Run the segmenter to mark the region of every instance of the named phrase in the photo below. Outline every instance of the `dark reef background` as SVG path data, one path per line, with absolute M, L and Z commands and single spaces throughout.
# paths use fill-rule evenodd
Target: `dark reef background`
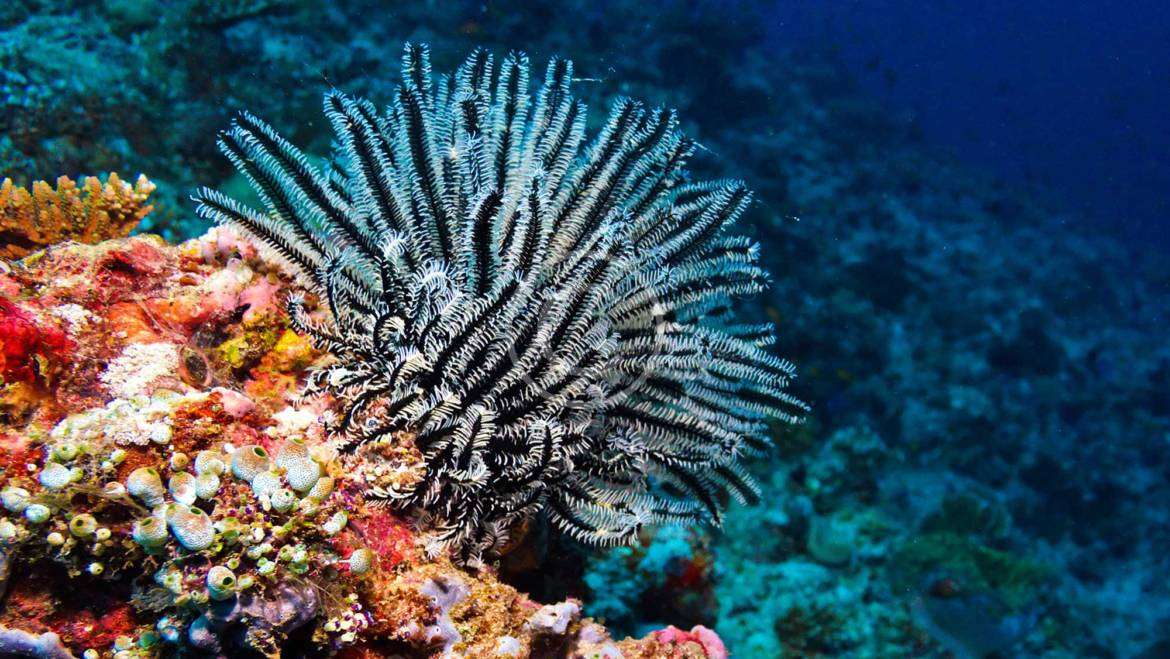
M 126 179 L 144 171 L 160 188 L 145 230 L 183 239 L 203 230 L 185 197 L 196 184 L 243 189 L 215 148 L 215 135 L 242 108 L 266 117 L 293 141 L 328 154 L 327 128 L 319 118 L 320 94 L 331 85 L 386 103 L 404 40 L 428 42 L 438 70 L 449 69 L 473 47 L 525 50 L 536 63 L 554 54 L 572 57 L 595 122 L 613 97 L 625 94 L 678 108 L 688 130 L 703 146 L 694 164 L 701 175 L 744 177 L 758 194 L 747 227 L 760 241 L 776 284 L 754 309 L 779 325 L 780 352 L 800 365 L 799 394 L 815 406 L 806 426 L 777 432 L 774 458 L 755 465 L 766 490 L 761 505 L 734 508 L 722 531 L 666 529 L 646 536 L 644 547 L 586 554 L 538 534 L 500 565 L 507 579 L 543 595 L 580 595 L 588 612 L 629 633 L 663 622 L 711 625 L 740 657 L 1170 657 L 1170 347 L 1165 343 L 1170 284 L 1166 234 L 1170 139 L 1166 124 L 1170 14 L 1163 3 L 1007 3 L 823 2 L 578 0 L 317 3 L 300 0 L 16 0 L 0 5 L 0 176 L 18 181 L 119 171 Z

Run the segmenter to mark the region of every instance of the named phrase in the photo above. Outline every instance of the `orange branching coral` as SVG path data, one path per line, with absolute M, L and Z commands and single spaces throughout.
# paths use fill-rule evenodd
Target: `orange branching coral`
M 85 177 L 81 185 L 66 176 L 58 177 L 55 188 L 46 181 L 34 182 L 31 193 L 6 178 L 0 186 L 0 257 L 18 259 L 42 247 L 68 240 L 92 244 L 108 239 L 126 236 L 153 208 L 145 203 L 156 186 L 141 174 L 133 186 L 111 173 L 104 184 L 96 177 Z

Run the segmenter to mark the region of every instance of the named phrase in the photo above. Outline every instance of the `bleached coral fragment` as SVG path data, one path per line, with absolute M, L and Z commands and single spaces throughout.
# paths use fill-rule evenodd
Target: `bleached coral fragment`
M 312 408 L 288 406 L 272 415 L 273 419 L 277 424 L 270 431 L 277 436 L 287 437 L 295 435 L 304 434 L 311 426 L 319 421 L 319 415 Z

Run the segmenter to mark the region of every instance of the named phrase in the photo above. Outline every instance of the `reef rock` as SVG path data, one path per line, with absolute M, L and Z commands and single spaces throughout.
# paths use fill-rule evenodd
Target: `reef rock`
M 22 657 L 150 657 L 189 651 L 220 656 L 275 655 L 292 644 L 307 655 L 700 657 L 721 656 L 722 645 L 710 630 L 662 630 L 643 639 L 613 640 L 601 625 L 584 618 L 575 600 L 543 606 L 498 580 L 490 566 L 472 572 L 426 554 L 416 522 L 366 500 L 367 489 L 417 476 L 420 455 L 407 438 L 343 456 L 329 444 L 320 420 L 334 412 L 331 399 L 305 401 L 297 396 L 310 369 L 331 360 L 290 329 L 282 304 L 293 284 L 232 231 L 217 229 L 178 246 L 144 235 L 92 244 L 64 243 L 7 263 L 0 274 L 0 342 L 4 385 L 0 395 L 0 548 L 5 558 L 1 580 L 7 593 L 0 611 L 0 651 Z

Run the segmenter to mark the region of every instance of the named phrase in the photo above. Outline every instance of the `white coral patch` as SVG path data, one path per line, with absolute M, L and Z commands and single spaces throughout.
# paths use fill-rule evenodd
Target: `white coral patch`
M 522 655 L 523 651 L 523 647 L 519 640 L 510 636 L 502 636 L 497 641 L 497 645 L 495 651 L 495 656 L 506 657 L 518 657 Z
M 130 398 L 148 393 L 149 386 L 157 379 L 177 373 L 179 369 L 179 353 L 177 345 L 170 343 L 149 343 L 128 345 L 119 357 L 115 358 L 100 377 L 102 381 L 112 393 L 121 398 Z
M 139 397 L 134 400 L 115 399 L 105 406 L 74 414 L 59 422 L 50 433 L 51 444 L 103 441 L 118 445 L 145 445 L 151 442 L 168 441 L 173 430 L 170 417 L 174 410 L 185 404 L 205 399 L 207 394 L 197 393 L 182 395 L 161 392 L 152 398 Z
M 76 331 L 81 326 L 93 320 L 95 316 L 83 307 L 77 304 L 70 303 L 57 306 L 52 309 L 51 313 L 65 321 L 68 324 L 71 331 Z
M 296 408 L 289 406 L 274 414 L 273 419 L 277 425 L 272 429 L 275 436 L 284 437 L 303 433 L 318 421 L 318 413 L 310 408 Z

